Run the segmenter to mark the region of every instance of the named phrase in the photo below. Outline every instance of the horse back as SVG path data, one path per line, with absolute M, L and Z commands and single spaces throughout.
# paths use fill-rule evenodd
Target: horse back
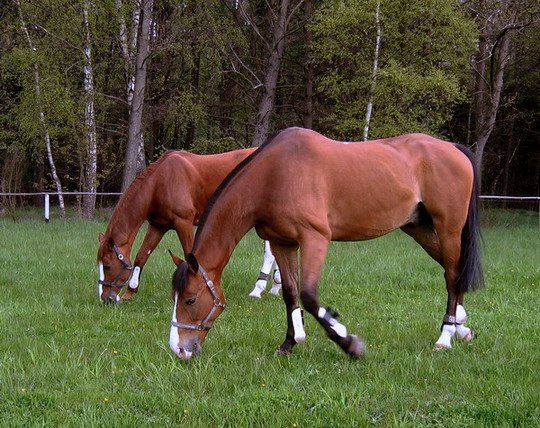
M 236 165 L 252 153 L 256 149 L 242 149 L 219 154 L 207 155 L 200 155 L 182 151 L 174 151 L 168 152 L 157 161 L 155 171 L 146 179 L 149 196 L 152 200 L 149 214 L 152 222 L 166 226 L 171 225 L 174 220 L 180 218 L 195 222 L 202 213 L 210 197 L 224 177 L 232 171 Z
M 472 166 L 467 157 L 451 143 L 422 134 L 410 134 L 387 139 L 355 143 L 343 143 L 329 139 L 313 131 L 295 129 L 277 137 L 281 140 L 266 149 L 266 156 L 260 157 L 258 171 L 265 167 L 272 171 L 265 175 L 268 180 L 267 187 L 273 191 L 266 193 L 264 205 L 268 211 L 277 206 L 282 213 L 284 202 L 292 213 L 291 218 L 304 217 L 304 222 L 312 223 L 315 228 L 325 231 L 333 240 L 368 239 L 379 236 L 402 226 L 411 220 L 421 201 L 435 215 L 445 216 L 450 210 L 459 211 L 455 221 L 458 228 L 465 219 L 472 186 Z

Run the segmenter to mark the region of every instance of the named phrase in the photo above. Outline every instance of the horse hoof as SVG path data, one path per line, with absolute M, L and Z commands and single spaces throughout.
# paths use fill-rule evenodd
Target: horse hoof
M 465 342 L 469 342 L 471 341 L 475 338 L 475 334 L 473 330 L 471 329 L 463 338 L 462 336 L 462 340 L 467 341 Z
M 261 297 L 261 293 L 257 291 L 253 290 L 255 291 L 253 291 L 248 295 L 251 297 L 260 299 Z
M 291 354 L 296 343 L 294 340 L 290 339 L 286 339 L 278 348 L 275 353 L 275 355 L 282 356 L 286 356 Z
M 275 355 L 278 356 L 287 356 L 291 354 L 292 352 L 292 348 L 287 349 L 287 348 L 280 347 L 275 351 Z
M 353 358 L 359 358 L 363 356 L 365 352 L 365 344 L 361 338 L 355 335 L 350 335 L 351 341 L 348 347 L 347 353 Z
M 436 343 L 433 350 L 436 351 L 438 351 L 446 349 L 450 349 L 452 348 L 451 344 L 449 347 L 447 344 L 440 343 Z
M 272 287 L 269 292 L 269 294 L 275 295 L 278 296 L 281 288 L 281 285 L 277 286 L 279 287 Z

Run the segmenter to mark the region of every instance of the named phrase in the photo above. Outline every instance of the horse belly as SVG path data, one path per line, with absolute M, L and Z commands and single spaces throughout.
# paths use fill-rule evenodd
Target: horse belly
M 393 186 L 379 183 L 374 188 L 357 191 L 351 190 L 339 193 L 330 199 L 328 210 L 328 220 L 332 235 L 332 240 L 364 240 L 376 238 L 399 228 L 408 222 L 413 215 L 420 200 L 414 184 L 406 185 L 402 182 Z

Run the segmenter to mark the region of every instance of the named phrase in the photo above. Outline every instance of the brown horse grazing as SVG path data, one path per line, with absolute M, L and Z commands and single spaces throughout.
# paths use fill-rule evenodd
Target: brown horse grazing
M 148 258 L 168 230 L 175 229 L 185 254 L 191 250 L 194 232 L 193 227 L 197 222 L 214 190 L 233 168 L 256 149 L 249 148 L 213 155 L 198 155 L 181 151 L 169 151 L 141 173 L 122 196 L 114 210 L 105 233 L 99 236 L 100 243 L 97 256 L 99 268 L 98 294 L 101 301 L 114 302 L 119 301 L 119 292 L 124 286 L 129 285 L 121 298 L 128 301 L 138 289 L 139 276 Z M 133 267 L 130 262 L 130 253 L 135 238 L 144 220 L 148 221 L 149 225 L 141 247 L 138 251 Z
M 199 224 L 192 251 L 177 269 L 173 277 L 174 306 L 170 334 L 170 347 L 179 358 L 187 359 L 201 351 L 201 346 L 216 317 L 223 311 L 225 299 L 220 285 L 222 273 L 236 245 L 248 230 L 254 226 L 261 239 L 269 240 L 281 272 L 283 296 L 287 311 L 287 330 L 285 340 L 277 351 L 281 354 L 290 353 L 296 343 L 304 339 L 298 289 L 304 307 L 323 327 L 330 338 L 352 357 L 358 357 L 364 353 L 364 345 L 359 337 L 349 334 L 332 309 L 320 306 L 317 287 L 330 241 L 366 240 L 379 237 L 399 228 L 411 236 L 443 267 L 448 297 L 441 335 L 436 344 L 438 348 L 451 347 L 451 338 L 455 334 L 468 341 L 473 338 L 472 330 L 464 326 L 466 315 L 463 305 L 464 292 L 483 286 L 483 276 L 479 246 L 478 199 L 478 184 L 471 153 L 466 148 L 425 135 L 415 134 L 355 144 L 346 144 L 331 140 L 313 131 L 291 127 L 281 132 L 240 164 L 224 181 L 212 196 Z

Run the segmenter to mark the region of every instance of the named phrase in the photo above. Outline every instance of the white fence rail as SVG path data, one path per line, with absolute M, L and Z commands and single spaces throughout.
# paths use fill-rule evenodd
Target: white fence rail
M 6 193 L 0 192 L 0 196 L 44 196 L 44 220 L 48 222 L 50 218 L 50 196 L 57 196 L 61 194 L 58 192 L 42 192 L 12 193 L 8 192 Z M 488 195 L 481 195 L 479 199 L 486 200 L 517 201 L 538 201 L 539 227 L 540 225 L 540 196 L 510 196 Z M 123 193 L 111 192 L 98 193 L 84 192 L 62 192 L 61 195 L 85 195 L 108 196 L 121 196 Z

